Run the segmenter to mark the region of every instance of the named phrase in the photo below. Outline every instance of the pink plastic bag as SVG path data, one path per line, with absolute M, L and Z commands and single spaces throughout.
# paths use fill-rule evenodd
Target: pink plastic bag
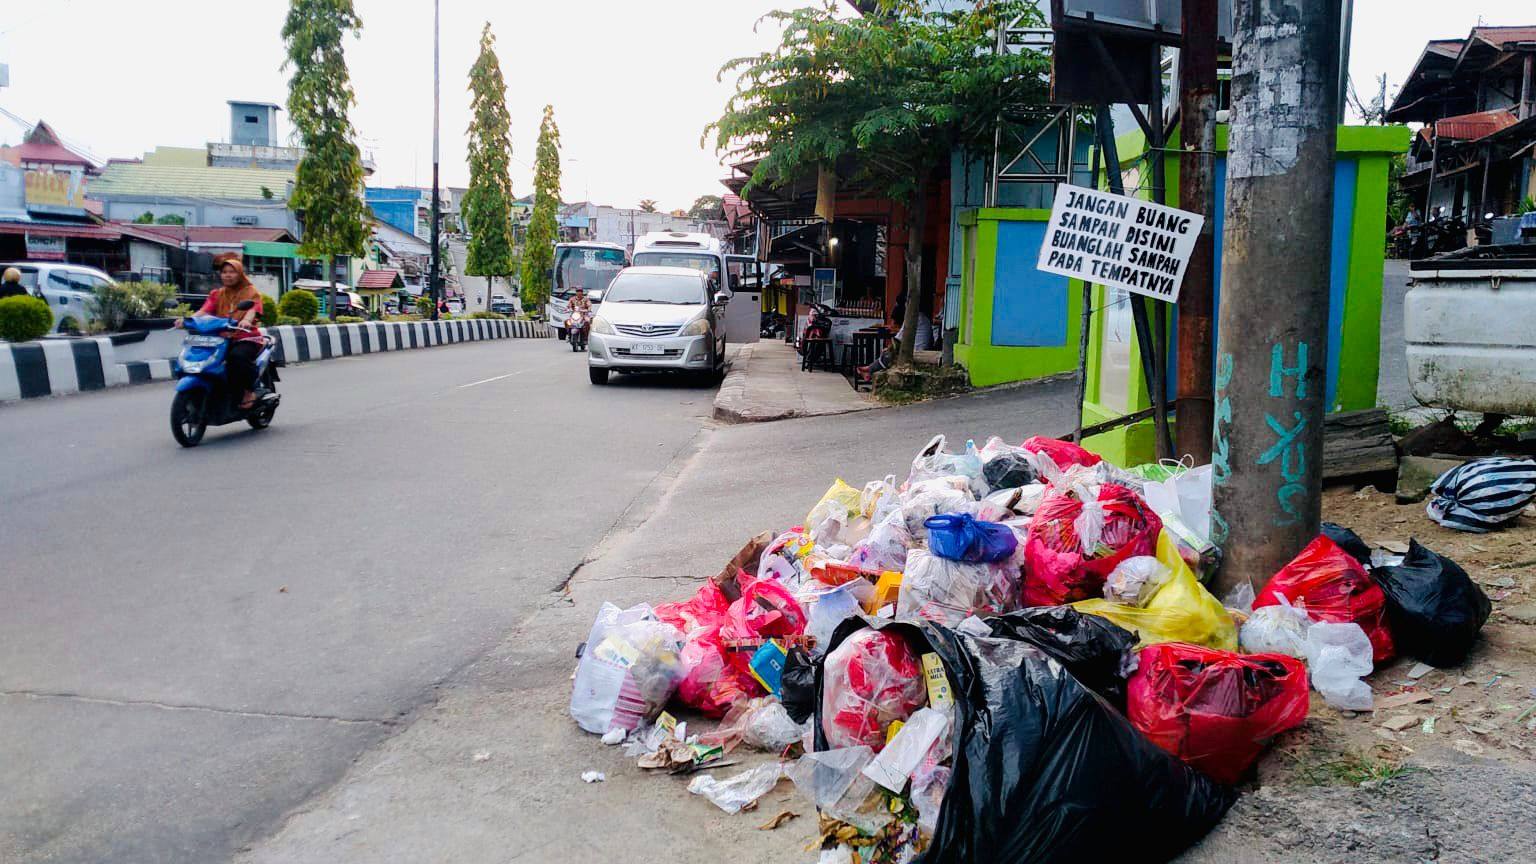
M 800 605 L 780 582 L 774 579 L 756 579 L 741 571 L 736 581 L 742 595 L 733 603 L 727 603 L 719 586 L 707 581 L 689 601 L 657 607 L 656 616 L 684 631 L 687 638 L 681 654 L 684 675 L 677 688 L 679 701 L 712 717 L 722 717 L 734 703 L 766 693 L 750 672 L 750 660 L 755 650 L 766 639 L 802 636 L 808 618 Z
M 1126 558 L 1155 555 L 1161 520 L 1136 493 L 1121 485 L 1103 484 L 1090 511 L 1078 497 L 1079 489 L 1050 491 L 1031 520 L 1028 540 L 1025 545 L 1025 570 L 1023 600 L 1025 607 L 1059 605 L 1100 596 L 1107 576 Z
M 1079 465 L 1090 467 L 1102 461 L 1101 457 L 1073 443 L 1039 436 L 1034 436 L 1024 441 L 1021 445 L 1022 449 L 1032 453 L 1042 453 L 1050 457 L 1058 467 L 1064 469 L 1070 465 Z
M 834 749 L 864 745 L 877 752 L 884 747 L 887 730 L 893 721 L 904 721 L 927 702 L 926 687 L 917 655 L 902 637 L 894 633 L 865 629 L 848 637 L 825 659 L 823 685 L 822 730 L 829 746 Z

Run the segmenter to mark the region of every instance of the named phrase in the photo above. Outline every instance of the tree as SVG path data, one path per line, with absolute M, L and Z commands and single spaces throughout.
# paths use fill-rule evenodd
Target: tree
M 687 216 L 692 219 L 703 220 L 719 220 L 724 218 L 723 201 L 720 196 L 707 194 L 697 197 L 687 212 Z
M 370 233 L 362 191 L 365 177 L 348 112 L 355 100 L 343 50 L 343 37 L 360 32 L 361 24 L 350 0 L 292 0 L 282 33 L 288 50 L 284 68 L 292 70 L 286 107 L 306 153 L 298 165 L 289 206 L 302 213 L 303 233 L 298 252 L 302 257 L 325 259 L 326 281 L 332 282 L 335 255 L 363 256 Z M 330 308 L 339 305 L 339 288 Z
M 466 274 L 487 277 L 486 310 L 489 310 L 495 277 L 502 276 L 509 280 L 513 271 L 513 235 L 510 214 L 513 197 L 509 166 L 512 149 L 510 141 L 510 118 L 506 102 L 506 86 L 494 48 L 494 35 L 486 22 L 481 38 L 480 53 L 469 74 L 473 116 L 468 132 L 468 158 L 471 180 L 462 202 L 463 218 L 470 236 L 467 246 L 465 270 Z
M 166 214 L 154 219 L 155 224 L 170 226 L 186 226 L 186 218 L 178 214 Z
M 155 220 L 155 215 L 151 211 L 147 211 L 134 218 L 133 224 L 154 224 Z
M 560 187 L 559 132 L 554 120 L 552 106 L 546 104 L 537 142 L 535 164 L 535 197 L 521 269 L 522 300 L 535 310 L 545 304 L 551 289 L 551 275 L 556 237 Z
M 642 199 L 639 203 L 638 208 L 640 211 L 648 213 L 655 213 L 658 209 L 657 201 L 653 199 Z
M 779 185 L 838 167 L 840 160 L 857 166 L 851 178 L 875 193 L 902 203 L 907 237 L 918 239 L 905 244 L 907 301 L 898 364 L 911 365 L 918 317 L 923 305 L 921 271 L 926 197 L 935 175 L 957 149 L 975 154 L 990 152 L 1000 117 L 1018 106 L 1045 102 L 1049 62 L 1039 53 L 996 54 L 996 31 L 1009 26 L 1044 26 L 1040 11 L 1027 0 L 1003 0 L 944 11 L 927 11 L 918 0 L 887 2 L 867 17 L 845 18 L 834 1 L 818 7 L 768 13 L 783 27 L 780 44 L 772 50 L 727 62 L 720 74 L 737 73 L 737 89 L 721 118 L 705 130 L 728 159 L 758 159 L 746 189 Z

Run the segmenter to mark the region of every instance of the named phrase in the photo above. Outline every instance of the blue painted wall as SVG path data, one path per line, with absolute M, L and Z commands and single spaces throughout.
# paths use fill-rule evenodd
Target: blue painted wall
M 421 193 L 415 189 L 407 189 L 368 187 L 365 190 L 365 201 L 376 218 L 406 233 L 416 235 L 416 209 Z
M 1047 225 L 1043 222 L 1021 222 L 1007 221 L 998 223 L 998 247 L 995 266 L 991 342 L 993 346 L 1031 347 L 1065 345 L 1067 337 L 1069 280 L 1064 277 L 1039 271 L 1036 266 Z

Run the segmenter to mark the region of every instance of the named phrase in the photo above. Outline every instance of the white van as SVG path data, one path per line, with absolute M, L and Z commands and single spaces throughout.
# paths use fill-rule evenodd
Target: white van
M 0 271 L 13 266 L 21 272 L 23 285 L 30 293 L 46 300 L 54 316 L 53 331 L 57 333 L 60 322 L 67 317 L 72 318 L 83 331 L 87 323 L 95 318 L 92 301 L 98 287 L 116 283 L 105 273 L 92 267 L 58 262 L 19 262 L 0 264 Z
M 725 313 L 725 331 L 729 341 L 739 344 L 758 341 L 760 330 L 760 295 L 756 289 L 743 284 L 740 266 L 732 268 L 729 256 L 725 252 L 719 239 L 709 234 L 681 232 L 649 232 L 636 239 L 633 256 L 633 266 L 687 267 L 703 272 L 712 284 L 710 293 L 723 292 L 731 297 Z

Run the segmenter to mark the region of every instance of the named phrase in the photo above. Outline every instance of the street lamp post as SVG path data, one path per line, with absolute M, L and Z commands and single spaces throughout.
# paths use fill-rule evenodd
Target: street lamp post
M 440 282 L 440 234 L 439 152 L 440 86 L 440 0 L 434 0 L 434 90 L 432 184 L 430 223 L 431 259 L 429 271 L 429 289 L 431 301 L 431 317 L 434 321 L 439 319 L 439 308 L 442 301 L 442 290 Z

